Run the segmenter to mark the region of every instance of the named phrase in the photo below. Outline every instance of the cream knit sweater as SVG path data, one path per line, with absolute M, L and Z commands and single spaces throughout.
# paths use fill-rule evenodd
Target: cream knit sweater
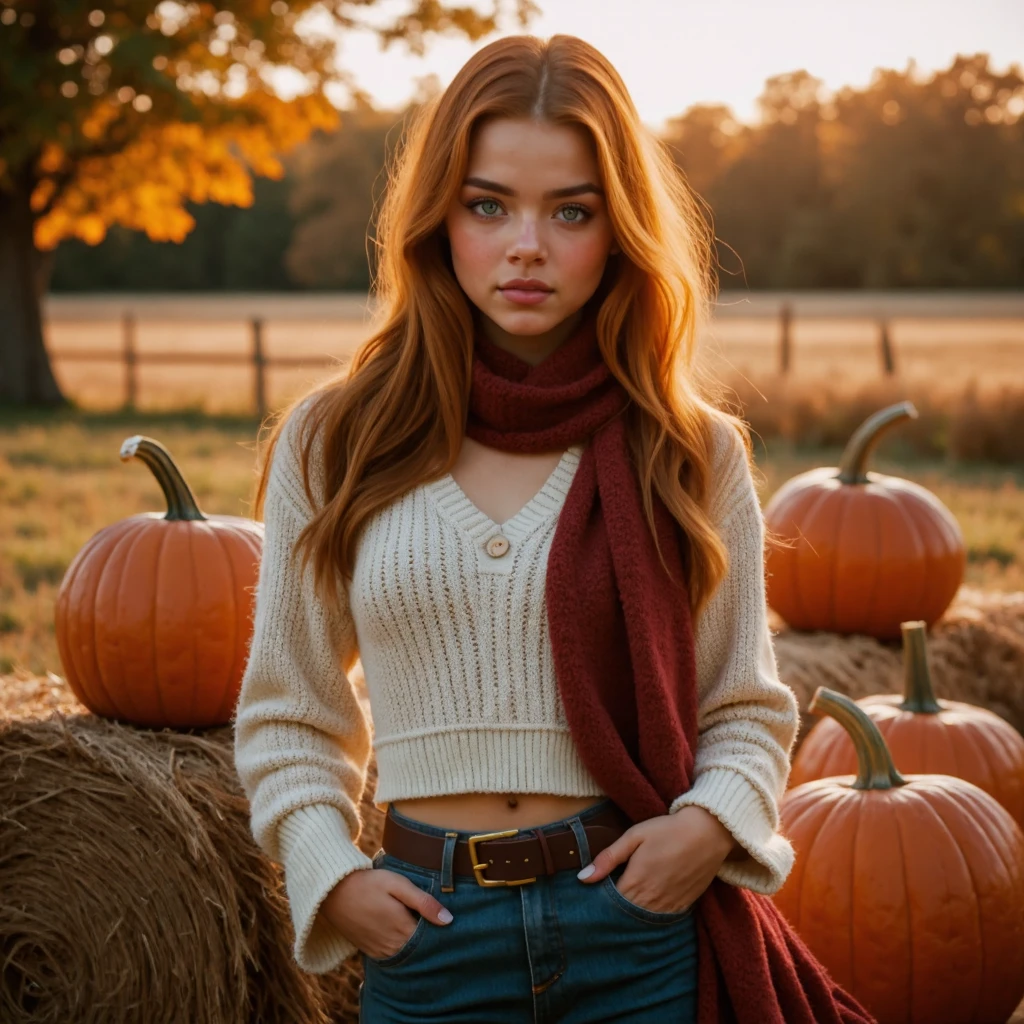
M 235 755 L 238 775 L 251 803 L 252 835 L 268 856 L 282 864 L 295 932 L 294 956 L 299 966 L 312 973 L 328 972 L 356 950 L 316 912 L 334 885 L 353 870 L 372 868 L 372 861 L 353 844 L 361 829 L 358 809 L 372 745 L 379 769 L 374 801 L 470 792 L 530 792 L 599 797 L 603 793 L 577 756 L 558 694 L 546 619 L 544 571 L 558 517 L 583 449 L 569 448 L 545 484 L 518 514 L 499 526 L 473 505 L 450 474 L 411 489 L 374 516 L 361 532 L 354 573 L 341 614 L 329 614 L 314 594 L 311 564 L 302 575 L 288 562 L 295 540 L 313 512 L 302 487 L 297 428 L 309 400 L 290 416 L 274 453 L 264 508 L 265 531 L 252 641 L 236 710 Z M 764 520 L 736 432 L 722 427 L 717 432 L 709 511 L 730 553 L 730 571 L 695 624 L 700 734 L 692 789 L 672 802 L 670 813 L 694 803 L 717 815 L 749 855 L 721 865 L 720 878 L 768 894 L 780 888 L 793 862 L 793 848 L 778 831 L 777 803 L 784 790 L 798 721 L 795 697 L 779 680 L 766 615 L 763 561 Z M 364 669 L 372 723 L 348 676 L 357 656 Z

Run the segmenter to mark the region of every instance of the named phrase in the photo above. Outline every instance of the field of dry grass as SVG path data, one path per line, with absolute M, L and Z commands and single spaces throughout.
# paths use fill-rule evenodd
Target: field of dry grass
M 252 413 L 252 366 L 146 366 L 146 352 L 233 352 L 244 360 L 252 347 L 247 317 L 261 316 L 266 356 L 309 357 L 308 366 L 267 370 L 267 403 L 277 408 L 329 371 L 316 363 L 327 356 L 343 366 L 370 329 L 365 296 L 71 297 L 69 298 L 49 301 L 48 344 L 55 353 L 118 348 L 122 341 L 120 313 L 128 307 L 136 312 L 135 341 L 141 359 L 137 413 L 117 412 L 123 397 L 124 368 L 115 363 L 54 361 L 61 384 L 79 407 L 75 412 L 0 418 L 0 673 L 61 673 L 53 632 L 53 605 L 61 578 L 74 553 L 102 526 L 134 513 L 161 509 L 161 493 L 147 470 L 139 463 L 121 464 L 117 454 L 124 437 L 147 433 L 169 446 L 207 512 L 248 515 L 255 471 L 257 422 Z M 868 413 L 898 399 L 914 399 L 922 416 L 892 432 L 872 468 L 910 477 L 935 491 L 960 520 L 969 550 L 968 583 L 1000 590 L 1024 590 L 1024 334 L 1024 303 L 1017 296 L 919 298 L 878 294 L 796 297 L 790 374 L 778 375 L 778 297 L 756 296 L 725 304 L 701 341 L 703 364 L 731 387 L 735 404 L 755 429 L 764 501 L 789 476 L 816 465 L 834 464 L 845 438 Z M 880 371 L 877 315 L 888 316 L 898 374 L 884 379 Z
M 161 493 L 149 471 L 139 462 L 121 463 L 117 455 L 123 439 L 138 432 L 155 437 L 171 449 L 205 512 L 248 515 L 255 476 L 257 422 L 250 418 L 211 417 L 199 414 L 72 413 L 0 418 L 0 673 L 62 674 L 53 633 L 53 606 L 62 576 L 76 551 L 101 527 L 134 513 L 163 510 Z M 873 464 L 878 471 L 905 475 L 934 490 L 959 518 L 969 549 L 968 583 L 992 589 L 1024 591 L 1024 504 L 1020 496 L 1024 466 L 952 465 L 942 460 L 898 460 L 882 457 Z M 811 466 L 836 463 L 838 448 L 802 451 L 783 439 L 757 443 L 763 500 L 790 476 Z

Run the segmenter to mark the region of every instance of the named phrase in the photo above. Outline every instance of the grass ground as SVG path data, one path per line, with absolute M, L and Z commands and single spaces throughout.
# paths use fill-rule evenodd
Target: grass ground
M 118 453 L 123 439 L 140 432 L 156 438 L 169 448 L 192 487 L 204 512 L 248 516 L 255 479 L 257 420 L 246 417 L 220 417 L 197 414 L 66 413 L 0 417 L 0 674 L 62 672 L 54 636 L 53 609 L 61 579 L 74 554 L 99 529 L 131 514 L 163 510 L 162 495 L 149 471 L 139 462 L 120 463 Z M 1024 590 L 1024 468 L 915 459 L 887 460 L 884 446 L 872 465 L 877 471 L 906 476 L 933 490 L 959 519 L 968 547 L 967 582 L 990 589 Z M 757 444 L 758 463 L 765 477 L 758 483 L 763 502 L 789 476 L 818 465 L 835 465 L 838 447 L 801 451 L 788 442 L 769 440 Z

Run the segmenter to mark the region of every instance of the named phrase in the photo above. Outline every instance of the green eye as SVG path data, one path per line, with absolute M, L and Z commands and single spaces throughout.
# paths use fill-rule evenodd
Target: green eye
M 494 199 L 484 199 L 476 205 L 476 209 L 488 216 L 492 216 L 497 213 L 500 208 L 499 204 Z
M 560 212 L 564 215 L 564 219 L 566 223 L 582 223 L 589 215 L 589 211 L 583 206 L 573 204 L 562 208 Z

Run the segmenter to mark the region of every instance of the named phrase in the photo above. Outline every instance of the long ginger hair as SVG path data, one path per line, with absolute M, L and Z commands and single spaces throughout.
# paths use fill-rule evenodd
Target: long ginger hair
M 743 422 L 712 405 L 713 382 L 698 375 L 694 363 L 696 337 L 708 318 L 716 285 L 712 260 L 713 236 L 702 216 L 698 201 L 673 163 L 665 146 L 642 124 L 621 77 L 602 54 L 579 38 L 559 34 L 547 41 L 522 35 L 498 39 L 472 56 L 443 93 L 416 113 L 392 173 L 378 225 L 378 266 L 375 282 L 380 317 L 373 334 L 357 351 L 348 370 L 328 379 L 290 405 L 270 428 L 254 503 L 255 515 L 260 518 L 275 444 L 288 417 L 305 401 L 300 462 L 306 491 L 315 512 L 294 545 L 304 567 L 312 556 L 316 588 L 322 600 L 337 607 L 339 574 L 351 579 L 360 528 L 375 512 L 417 484 L 445 475 L 456 461 L 465 427 L 470 389 L 474 326 L 471 305 L 457 281 L 442 228 L 447 210 L 461 188 L 475 126 L 486 118 L 531 118 L 586 129 L 595 148 L 612 225 L 621 253 L 610 261 L 597 296 L 597 337 L 605 361 L 630 398 L 626 430 L 652 532 L 654 491 L 684 530 L 686 573 L 691 611 L 697 615 L 727 571 L 727 552 L 706 512 L 714 420 L 740 432 L 744 457 L 750 458 L 750 439 Z M 311 481 L 311 450 L 319 448 L 320 497 L 315 499 Z

